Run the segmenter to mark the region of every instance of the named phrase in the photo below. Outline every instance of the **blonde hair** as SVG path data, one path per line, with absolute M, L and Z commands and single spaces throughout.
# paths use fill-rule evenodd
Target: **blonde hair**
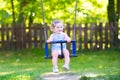
M 64 29 L 64 23 L 60 20 L 54 20 L 51 22 L 50 29 L 53 33 L 55 27 L 59 25 L 63 26 Z

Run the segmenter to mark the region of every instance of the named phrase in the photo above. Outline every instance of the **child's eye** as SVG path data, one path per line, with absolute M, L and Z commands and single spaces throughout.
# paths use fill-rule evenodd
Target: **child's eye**
M 60 26 L 58 27 L 56 28 L 63 28 Z

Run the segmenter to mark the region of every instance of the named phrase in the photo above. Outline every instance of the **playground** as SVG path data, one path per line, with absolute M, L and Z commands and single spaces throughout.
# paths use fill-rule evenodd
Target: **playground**
M 0 3 L 1 4 L 0 11 L 0 80 L 120 80 L 120 16 L 120 0 L 1 0 Z M 57 60 L 58 56 L 58 64 L 56 64 Z M 67 48 L 70 54 L 67 52 Z M 70 64 L 69 63 L 69 57 L 70 59 Z M 56 19 L 61 19 L 59 20 Z M 51 36 L 52 33 L 52 38 Z M 56 55 L 57 52 L 57 57 Z M 67 55 L 67 60 L 66 58 Z

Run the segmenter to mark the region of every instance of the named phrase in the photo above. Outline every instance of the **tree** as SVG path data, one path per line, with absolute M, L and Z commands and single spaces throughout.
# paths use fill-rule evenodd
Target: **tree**
M 13 0 L 11 0 L 11 4 L 12 10 L 12 21 L 14 27 L 15 25 L 15 17 L 14 6 Z
M 117 0 L 117 13 L 116 11 L 117 17 L 117 22 L 119 22 L 120 12 L 120 0 Z
M 111 47 L 114 47 L 117 48 L 118 47 L 118 20 L 119 20 L 119 13 L 120 11 L 119 11 L 120 9 L 119 9 L 120 7 L 118 6 L 120 4 L 120 0 L 117 0 L 117 6 L 115 7 L 115 0 L 108 0 L 108 7 L 107 7 L 107 10 L 108 10 L 108 20 L 109 20 L 109 25 L 110 25 L 110 35 L 111 35 Z M 116 12 L 115 10 L 117 10 Z M 118 8 L 116 9 L 116 8 Z
M 108 5 L 108 18 L 109 22 L 115 22 L 116 20 L 115 5 L 115 4 L 114 0 L 109 0 Z
M 4 24 L 8 23 L 10 24 L 14 22 L 18 23 L 23 24 L 29 25 L 30 23 L 28 22 L 37 23 L 41 23 L 42 21 L 41 8 L 40 3 L 41 5 L 40 0 L 1 0 L 0 3 L 1 7 L 0 5 L 0 22 L 4 23 Z M 81 23 L 100 22 L 107 22 L 107 18 L 106 9 L 107 0 L 104 0 L 104 2 L 103 4 L 102 2 L 103 0 L 78 0 L 77 18 L 77 23 Z M 74 12 L 75 0 L 43 0 L 44 4 L 45 14 L 45 21 L 46 23 L 50 23 L 52 19 L 58 18 L 62 19 L 65 23 L 68 22 L 72 24 L 73 24 L 74 18 Z M 6 15 L 2 12 L 8 13 Z M 34 15 L 34 16 L 32 15 L 33 13 Z M 4 14 L 4 16 L 2 15 Z M 9 17 L 8 15 L 9 13 Z

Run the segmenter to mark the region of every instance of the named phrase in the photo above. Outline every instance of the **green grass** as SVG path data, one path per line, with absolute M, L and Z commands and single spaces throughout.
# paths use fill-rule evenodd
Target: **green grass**
M 39 76 L 40 76 L 45 73 L 52 72 L 52 68 L 51 59 L 44 59 L 44 50 L 34 49 L 25 49 L 27 50 L 15 51 L 6 51 L 0 50 L 0 80 L 32 80 Z M 82 78 L 79 80 L 98 80 L 96 79 L 103 80 L 119 80 L 120 78 L 119 76 L 120 72 L 120 51 L 118 50 L 105 50 L 103 51 L 80 51 L 76 53 L 78 53 L 78 57 L 74 58 L 71 58 L 70 68 L 70 72 L 74 72 L 73 73 L 82 75 Z M 64 72 L 61 67 L 63 64 L 63 60 L 59 59 L 58 63 L 59 69 L 60 67 L 60 72 Z

